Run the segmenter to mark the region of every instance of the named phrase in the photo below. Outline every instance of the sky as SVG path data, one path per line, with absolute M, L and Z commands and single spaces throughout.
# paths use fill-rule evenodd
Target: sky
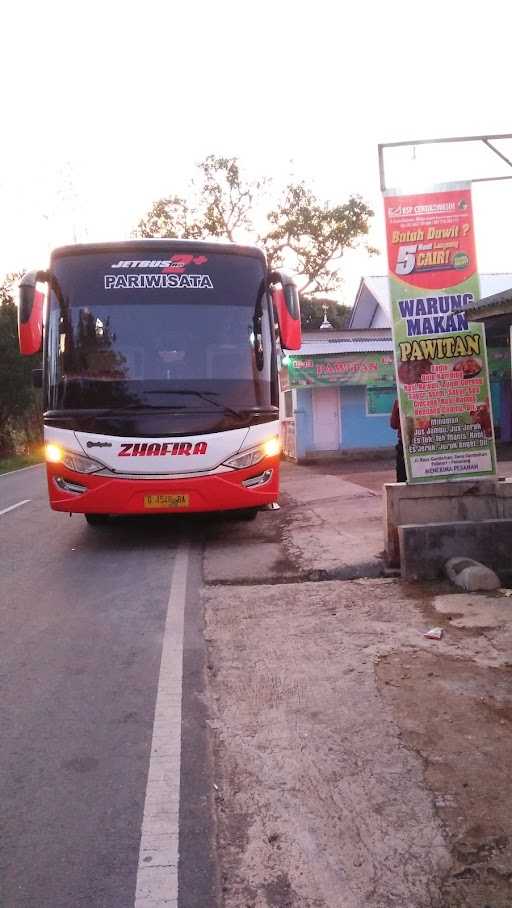
M 382 253 L 370 258 L 364 249 L 346 256 L 342 267 L 345 283 L 339 299 L 351 303 L 361 275 L 386 273 L 382 200 L 379 187 L 377 143 L 511 132 L 509 55 L 510 13 L 503 0 L 459 3 L 356 0 L 317 0 L 313 6 L 285 0 L 264 0 L 252 5 L 227 0 L 183 4 L 146 0 L 145 4 L 114 0 L 91 0 L 85 5 L 49 0 L 44 3 L 21 0 L 3 6 L 0 75 L 3 134 L 0 152 L 0 276 L 12 270 L 46 267 L 50 249 L 65 242 L 126 239 L 156 198 L 184 191 L 197 163 L 209 154 L 238 156 L 248 176 L 268 175 L 283 185 L 290 173 L 309 182 L 321 198 L 335 204 L 358 192 L 375 211 L 370 240 Z M 422 189 L 429 183 L 505 174 L 512 169 L 475 145 L 441 146 L 386 154 L 387 184 Z M 480 271 L 512 271 L 509 221 L 512 204 L 512 182 L 474 183 L 475 228 Z M 512 159 L 511 139 L 499 146 Z

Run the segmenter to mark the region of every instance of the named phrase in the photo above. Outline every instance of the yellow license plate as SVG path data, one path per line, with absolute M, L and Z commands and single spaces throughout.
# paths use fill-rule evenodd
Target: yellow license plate
M 149 509 L 168 508 L 185 508 L 189 507 L 189 495 L 181 493 L 174 493 L 176 494 L 148 495 L 144 496 L 144 507 Z

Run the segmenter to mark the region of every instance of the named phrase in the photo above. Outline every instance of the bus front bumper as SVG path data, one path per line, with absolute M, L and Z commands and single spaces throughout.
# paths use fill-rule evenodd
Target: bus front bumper
M 263 507 L 277 500 L 279 489 L 279 457 L 267 458 L 251 468 L 195 477 L 138 479 L 75 473 L 60 464 L 47 463 L 47 474 L 50 505 L 53 510 L 64 512 L 111 514 L 115 515 L 168 513 L 177 514 L 220 511 Z

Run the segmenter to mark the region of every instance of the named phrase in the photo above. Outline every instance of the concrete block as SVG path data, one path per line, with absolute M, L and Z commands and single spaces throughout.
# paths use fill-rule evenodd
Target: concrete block
M 448 578 L 457 586 L 461 589 L 468 592 L 479 591 L 493 591 L 501 586 L 499 578 L 494 571 L 477 561 L 463 557 L 456 557 L 448 560 L 444 567 Z
M 481 521 L 496 519 L 512 519 L 512 482 L 504 481 L 493 478 L 467 480 L 444 481 L 421 484 L 384 484 L 384 527 L 386 558 L 389 565 L 399 565 L 399 546 L 398 527 L 402 525 Z
M 445 564 L 450 558 L 459 557 L 469 558 L 485 563 L 503 579 L 508 580 L 512 572 L 512 518 L 478 521 L 464 521 L 445 523 L 411 524 L 398 527 L 400 565 L 402 578 L 408 580 L 434 580 L 441 576 Z

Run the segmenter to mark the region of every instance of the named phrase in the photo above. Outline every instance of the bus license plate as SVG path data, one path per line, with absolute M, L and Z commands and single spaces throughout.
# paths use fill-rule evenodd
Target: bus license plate
M 144 495 L 144 507 L 149 509 L 168 508 L 185 508 L 189 507 L 189 494 L 176 493 L 174 494 L 148 495 Z

